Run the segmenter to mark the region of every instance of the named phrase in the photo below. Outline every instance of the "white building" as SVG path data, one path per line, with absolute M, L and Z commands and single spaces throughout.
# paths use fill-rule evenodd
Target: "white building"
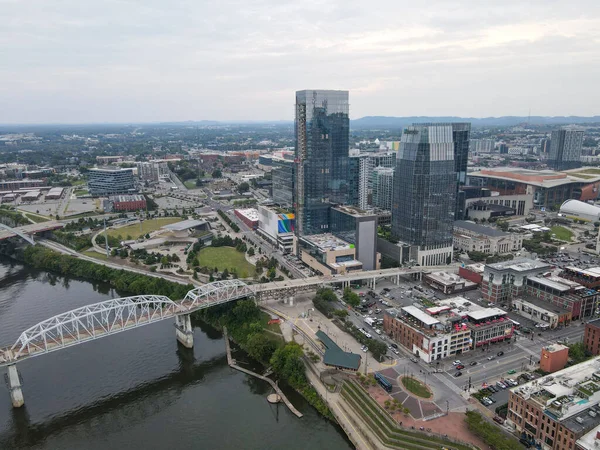
M 470 221 L 454 221 L 453 245 L 457 249 L 468 252 L 471 251 L 476 251 L 488 254 L 502 254 L 511 252 L 521 250 L 523 242 L 523 235 L 508 233 L 495 228 L 479 225 Z
M 258 225 L 257 232 L 267 240 L 284 252 L 291 252 L 293 248 L 295 225 L 295 215 L 284 209 L 273 206 L 266 206 L 260 205 L 258 208 Z
M 388 167 L 375 167 L 371 173 L 372 197 L 372 206 L 386 210 L 391 210 L 392 202 L 394 168 Z
M 141 180 L 154 182 L 158 182 L 160 179 L 169 174 L 168 163 L 164 160 L 152 160 L 154 161 L 140 162 L 137 163 L 138 175 Z
M 560 207 L 560 213 L 566 216 L 570 216 L 589 221 L 594 222 L 598 221 L 600 217 L 600 207 L 577 200 L 570 199 L 565 201 Z

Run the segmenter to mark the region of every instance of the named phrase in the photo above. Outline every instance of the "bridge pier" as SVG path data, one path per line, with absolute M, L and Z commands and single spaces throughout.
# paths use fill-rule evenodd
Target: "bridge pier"
M 184 347 L 189 348 L 193 348 L 193 333 L 191 325 L 190 314 L 183 314 L 175 316 L 176 321 L 175 325 L 176 331 L 176 338 Z
M 15 364 L 8 365 L 8 381 L 10 390 L 11 398 L 12 403 L 13 407 L 18 408 L 24 405 L 24 398 L 22 393 L 20 377 L 19 373 Z

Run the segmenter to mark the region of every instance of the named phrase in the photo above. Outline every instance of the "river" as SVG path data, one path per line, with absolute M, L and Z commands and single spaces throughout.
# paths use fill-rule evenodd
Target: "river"
M 299 420 L 283 406 L 269 405 L 265 399 L 271 388 L 266 383 L 228 368 L 222 334 L 205 324 L 194 324 L 194 350 L 188 350 L 177 344 L 172 320 L 158 323 L 31 359 L 17 365 L 23 380 L 24 408 L 12 409 L 8 388 L 0 389 L 0 450 L 13 449 L 67 450 L 134 449 L 349 449 L 353 448 L 339 427 L 324 419 L 298 395 L 288 389 L 289 398 L 305 416 Z M 6 259 L 0 259 L 0 346 L 12 344 L 25 329 L 54 315 L 85 305 L 122 296 L 106 285 L 65 278 L 33 270 Z M 238 348 L 233 355 L 236 360 L 253 364 Z

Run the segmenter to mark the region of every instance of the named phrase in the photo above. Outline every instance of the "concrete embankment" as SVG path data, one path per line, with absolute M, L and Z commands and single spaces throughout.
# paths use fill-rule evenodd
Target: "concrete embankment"
M 293 414 L 294 414 L 299 418 L 303 416 L 292 404 L 281 390 L 274 381 L 270 379 L 265 376 L 261 375 L 249 370 L 241 367 L 237 365 L 231 354 L 230 344 L 226 328 L 224 326 L 223 330 L 226 346 L 227 357 L 228 365 L 233 368 L 237 370 L 260 379 L 270 384 L 275 391 Z

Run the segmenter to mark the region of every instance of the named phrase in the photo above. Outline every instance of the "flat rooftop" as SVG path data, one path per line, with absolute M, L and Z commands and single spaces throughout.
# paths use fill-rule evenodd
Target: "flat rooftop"
M 325 251 L 336 250 L 342 250 L 347 249 L 354 248 L 354 245 L 347 242 L 329 233 L 325 233 L 323 234 L 318 234 L 306 236 L 301 239 L 303 239 L 311 244 L 312 244 Z
M 487 267 L 497 270 L 505 270 L 510 269 L 515 271 L 522 272 L 531 270 L 548 268 L 552 267 L 548 264 L 538 260 L 534 260 L 527 258 L 514 258 L 516 259 L 490 264 L 488 264 Z
M 487 168 L 477 172 L 469 173 L 469 176 L 502 180 L 522 183 L 545 188 L 551 188 L 573 183 L 591 183 L 600 180 L 600 175 L 587 174 L 579 177 L 577 173 L 558 172 L 551 170 L 534 170 L 510 167 L 498 167 L 496 168 Z
M 190 219 L 166 225 L 160 228 L 172 231 L 182 231 L 194 228 L 205 224 L 207 223 L 203 220 Z
M 528 277 L 528 279 L 535 282 L 540 284 L 551 288 L 561 292 L 568 292 L 571 288 L 567 285 L 560 282 L 555 279 L 552 279 L 540 277 L 534 277 Z
M 418 320 L 428 325 L 433 325 L 441 322 L 440 321 L 414 306 L 407 306 L 401 308 L 404 312 L 414 317 Z
M 579 274 L 588 276 L 596 278 L 600 277 L 600 267 L 593 267 L 586 269 L 582 269 L 572 266 L 567 266 L 564 270 L 569 270 Z
M 460 228 L 465 229 L 477 234 L 486 236 L 491 237 L 501 237 L 507 236 L 511 235 L 498 229 L 490 227 L 477 224 L 475 222 L 469 221 L 460 220 L 454 222 L 454 228 Z
M 570 429 L 578 433 L 594 427 L 600 424 L 600 413 L 593 417 L 589 415 L 590 407 L 597 407 L 600 397 L 600 356 L 564 369 L 547 376 L 526 383 L 511 389 L 514 394 L 541 404 L 545 413 L 561 422 Z

